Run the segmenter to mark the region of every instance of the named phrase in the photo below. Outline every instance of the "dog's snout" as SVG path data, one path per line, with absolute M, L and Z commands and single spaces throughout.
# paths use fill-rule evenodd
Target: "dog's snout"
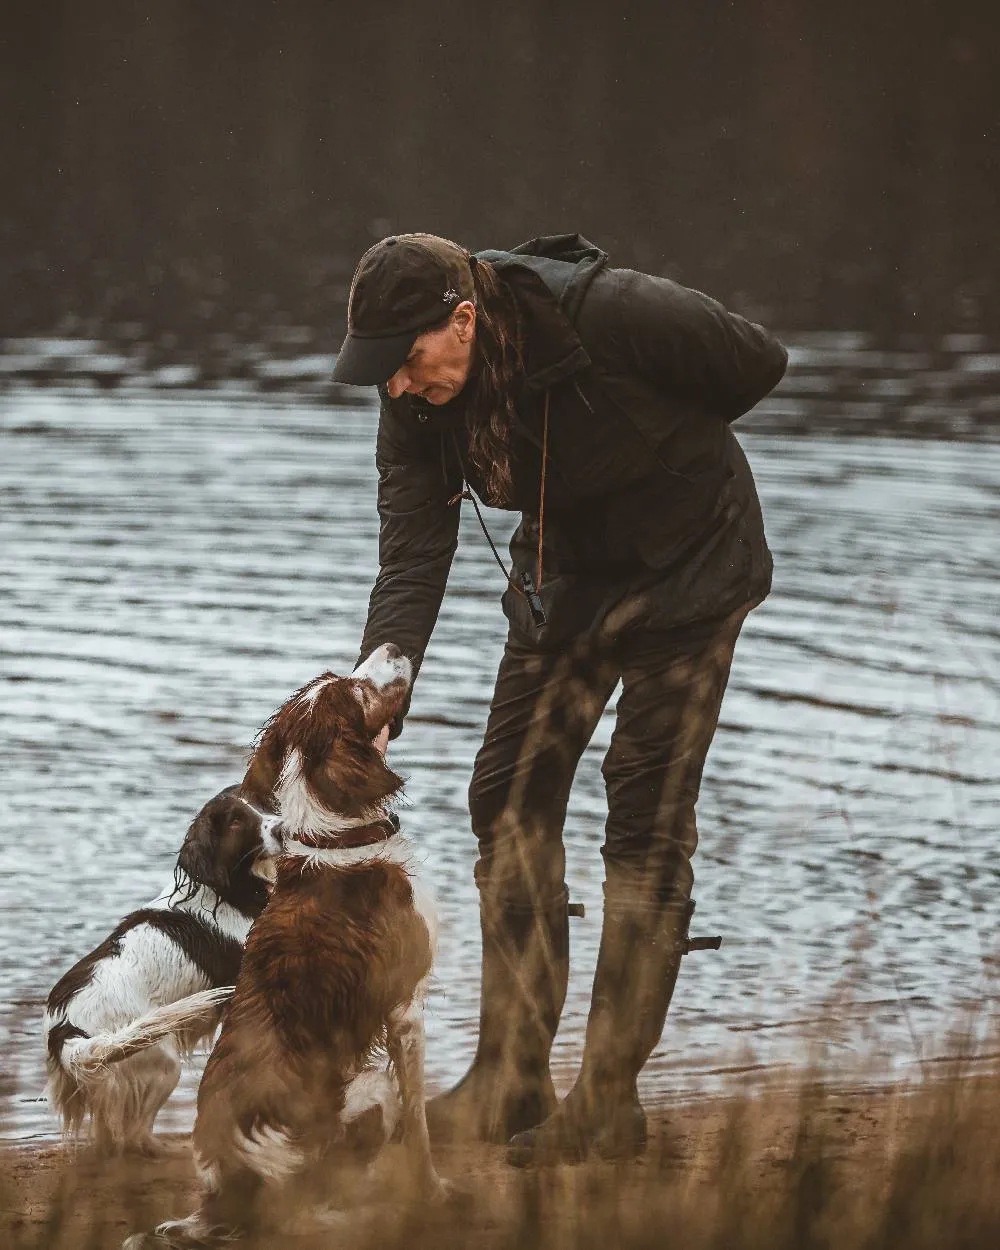
M 280 853 L 285 833 L 285 827 L 281 818 L 275 815 L 266 815 L 261 817 L 261 843 L 266 854 L 273 854 Z

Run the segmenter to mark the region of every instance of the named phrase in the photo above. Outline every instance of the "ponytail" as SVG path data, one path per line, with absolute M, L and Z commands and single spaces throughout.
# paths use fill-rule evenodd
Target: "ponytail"
M 478 368 L 466 420 L 469 439 L 469 457 L 485 482 L 487 502 L 494 505 L 510 504 L 512 493 L 510 454 L 510 434 L 515 416 L 514 395 L 524 367 L 517 306 L 491 264 L 473 257 L 470 262 L 476 296 Z

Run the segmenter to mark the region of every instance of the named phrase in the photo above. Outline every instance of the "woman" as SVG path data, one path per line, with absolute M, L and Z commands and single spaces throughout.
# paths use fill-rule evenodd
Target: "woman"
M 362 257 L 351 288 L 347 335 L 333 375 L 338 382 L 379 385 L 381 408 L 376 457 L 379 472 L 380 562 L 360 654 L 392 640 L 419 666 L 437 617 L 457 539 L 460 499 L 473 497 L 521 513 L 503 605 L 510 629 L 469 794 L 483 937 L 480 1035 L 473 1067 L 458 1086 L 427 1105 L 432 1135 L 512 1142 L 508 1157 L 517 1164 L 635 1156 L 645 1147 L 646 1127 L 635 1080 L 660 1037 L 687 937 L 699 786 L 742 620 L 769 592 L 772 566 L 752 475 L 729 424 L 769 393 L 783 375 L 788 356 L 776 338 L 703 295 L 665 279 L 609 267 L 607 255 L 576 234 L 535 239 L 512 250 L 471 253 L 446 239 L 421 234 L 385 238 Z M 603 767 L 608 796 L 603 927 L 581 1071 L 569 1095 L 557 1106 L 548 1059 L 566 993 L 569 933 L 562 828 L 576 765 L 620 679 L 616 726 Z

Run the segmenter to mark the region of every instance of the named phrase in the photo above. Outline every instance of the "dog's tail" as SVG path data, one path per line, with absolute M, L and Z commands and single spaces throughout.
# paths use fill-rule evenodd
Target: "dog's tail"
M 67 1036 L 62 1045 L 60 1066 L 79 1082 L 85 1082 L 109 1066 L 120 1062 L 157 1043 L 169 1035 L 190 1030 L 204 1031 L 211 1027 L 221 1007 L 232 995 L 234 987 L 228 986 L 202 991 L 150 1011 L 121 1028 L 97 1033 L 91 1036 Z

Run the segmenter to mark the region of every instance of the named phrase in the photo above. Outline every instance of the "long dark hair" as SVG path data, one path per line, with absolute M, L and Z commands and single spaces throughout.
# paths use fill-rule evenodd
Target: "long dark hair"
M 492 504 L 510 503 L 512 489 L 510 454 L 510 435 L 515 411 L 514 400 L 523 368 L 522 346 L 518 314 L 513 298 L 489 262 L 473 259 L 471 265 L 476 294 L 476 372 L 469 381 L 472 388 L 466 416 L 469 439 L 469 458 L 480 474 L 485 486 L 487 501 Z

